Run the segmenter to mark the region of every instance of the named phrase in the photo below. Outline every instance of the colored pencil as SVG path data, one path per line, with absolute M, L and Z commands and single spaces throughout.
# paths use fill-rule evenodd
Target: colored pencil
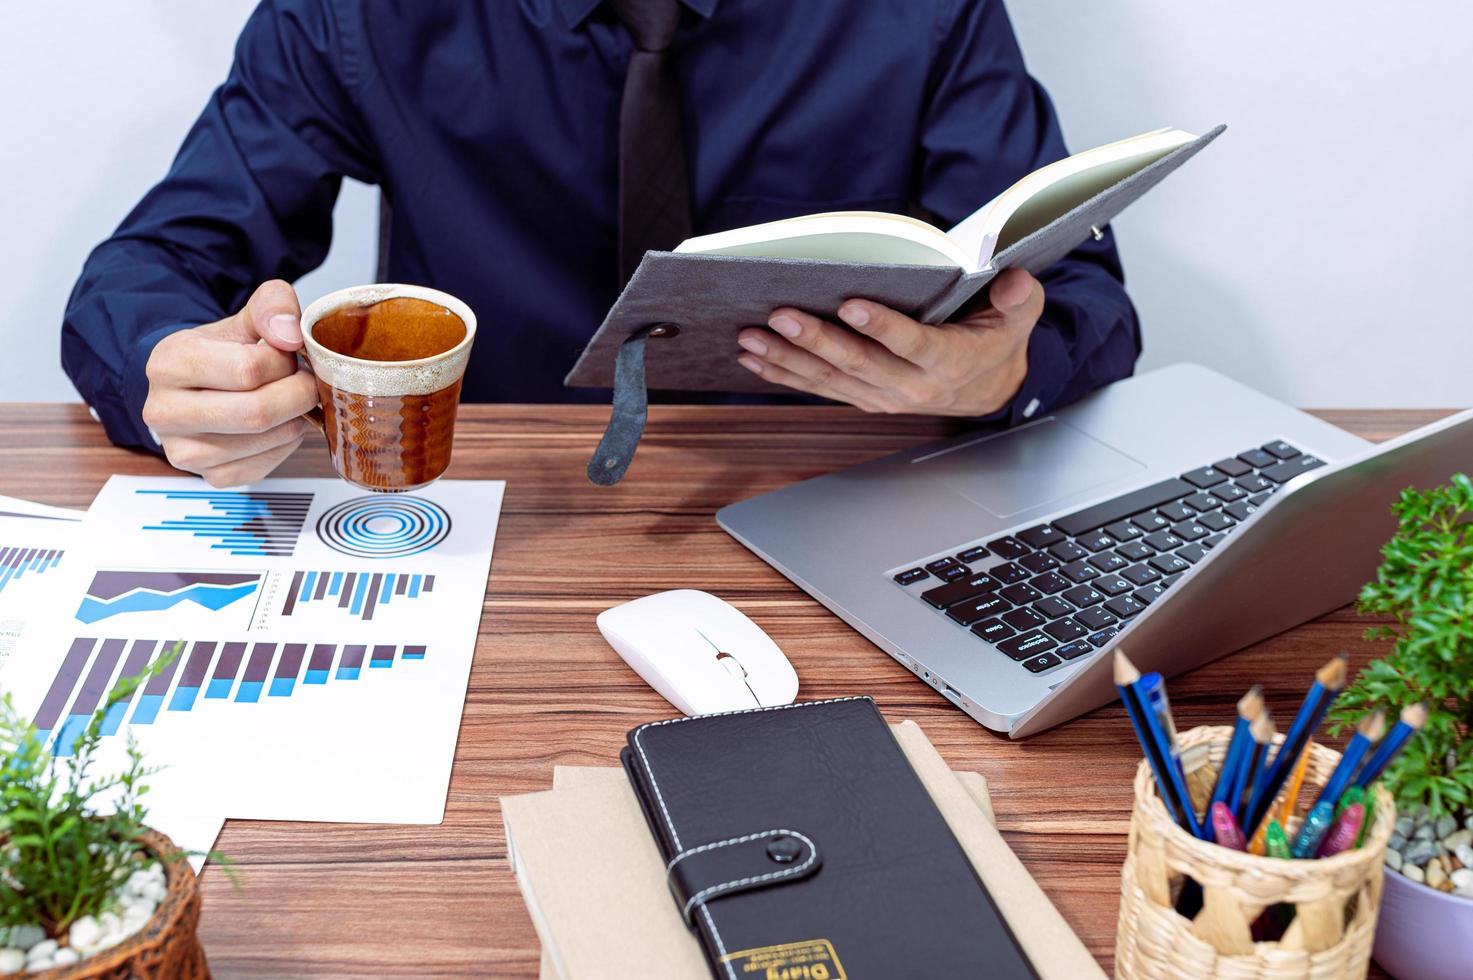
M 1349 806 L 1335 821 L 1319 847 L 1318 856 L 1322 858 L 1331 856 L 1354 847 L 1365 821 L 1366 811 L 1363 803 L 1354 803 Z
M 1261 687 L 1255 684 L 1238 702 L 1236 724 L 1209 802 L 1209 813 L 1213 804 L 1220 802 L 1228 803 L 1230 808 L 1237 804 L 1231 795 L 1231 789 L 1237 770 L 1242 764 L 1252 740 L 1249 731 L 1250 724 L 1262 713 L 1264 706 Z M 1208 831 L 1212 833 L 1210 825 Z
M 1221 846 L 1240 851 L 1245 850 L 1245 840 L 1226 802 L 1216 802 L 1211 805 L 1210 815 L 1216 842 Z
M 1279 800 L 1270 808 L 1270 816 L 1282 825 L 1287 824 L 1296 807 L 1299 794 L 1302 788 L 1314 741 L 1310 740 L 1301 753 L 1288 782 L 1288 788 Z M 1266 853 L 1266 841 L 1267 821 L 1261 823 L 1249 846 L 1250 852 L 1261 855 Z
M 1334 658 L 1320 669 L 1286 735 L 1283 743 L 1254 789 L 1246 813 L 1246 819 L 1240 822 L 1245 833 L 1251 836 L 1260 824 L 1309 739 L 1348 680 L 1347 657 L 1343 654 Z
M 1384 712 L 1377 710 L 1361 720 L 1345 749 L 1341 759 L 1327 781 L 1317 800 L 1329 800 L 1333 806 L 1338 804 L 1339 799 L 1351 782 L 1358 767 L 1372 744 L 1380 740 L 1386 731 Z
M 1366 803 L 1366 791 L 1360 787 L 1352 786 L 1344 792 L 1336 803 L 1334 809 L 1335 816 L 1339 817 L 1350 804 L 1357 803 Z
M 1268 856 L 1277 858 L 1288 859 L 1292 857 L 1290 845 L 1282 825 L 1275 819 L 1271 818 L 1267 823 L 1267 828 L 1265 834 L 1265 842 L 1266 852 Z
M 1323 840 L 1334 821 L 1333 804 L 1327 800 L 1321 800 L 1312 807 L 1291 847 L 1294 858 L 1310 858 L 1316 856 Z
M 1247 797 L 1249 792 L 1259 779 L 1264 768 L 1264 761 L 1269 751 L 1276 733 L 1276 729 L 1269 712 L 1265 709 L 1250 727 L 1250 733 L 1253 742 L 1247 758 L 1241 767 L 1235 785 L 1234 802 L 1235 814 L 1241 829 L 1246 813 Z
M 1355 778 L 1354 785 L 1364 789 L 1380 775 L 1393 758 L 1425 723 L 1428 717 L 1428 710 L 1425 704 L 1418 703 L 1401 710 L 1399 720 Z
M 1179 768 L 1171 761 L 1166 744 L 1165 735 L 1158 723 L 1155 711 L 1147 705 L 1138 685 L 1141 674 L 1118 647 L 1114 657 L 1114 679 L 1143 749 L 1151 765 L 1164 803 L 1176 822 L 1195 837 L 1201 838 L 1203 833 L 1192 806 Z

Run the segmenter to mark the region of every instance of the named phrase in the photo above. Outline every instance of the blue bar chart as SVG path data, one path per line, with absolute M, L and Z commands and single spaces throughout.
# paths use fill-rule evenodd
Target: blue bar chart
M 226 552 L 233 555 L 290 557 L 294 551 L 313 499 L 313 493 L 287 492 L 175 490 L 139 489 L 134 494 L 169 502 L 180 516 L 164 518 L 141 527 L 145 532 L 173 532 L 207 540 L 209 550 Z
M 27 575 L 39 575 L 55 567 L 63 555 L 63 550 L 0 546 L 0 591 L 4 590 L 7 585 Z
M 282 617 L 290 616 L 301 606 L 311 603 L 325 603 L 345 611 L 346 615 L 370 622 L 376 611 L 396 601 L 402 605 L 434 591 L 435 574 L 367 573 L 332 571 L 298 571 L 294 572 L 281 612 Z
M 182 643 L 180 653 L 128 697 L 110 706 L 100 728 L 104 736 L 116 735 L 125 725 L 154 725 L 163 713 L 192 713 L 209 700 L 251 705 L 272 698 L 289 698 L 301 690 L 298 685 L 328 685 L 330 681 L 357 681 L 363 668 L 391 669 L 397 660 L 423 661 L 427 651 L 426 645 L 315 644 L 200 640 Z M 73 639 L 34 719 L 38 737 L 58 756 L 72 756 L 75 743 L 118 680 L 139 675 L 151 661 L 174 645 L 172 641 L 89 637 Z

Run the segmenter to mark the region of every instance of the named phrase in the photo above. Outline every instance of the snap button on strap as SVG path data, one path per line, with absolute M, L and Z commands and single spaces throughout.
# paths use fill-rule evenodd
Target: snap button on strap
M 805 833 L 787 828 L 774 828 L 706 844 L 681 852 L 667 865 L 667 883 L 687 925 L 692 926 L 696 910 L 709 901 L 722 896 L 769 887 L 805 878 L 817 871 L 821 863 L 816 844 Z

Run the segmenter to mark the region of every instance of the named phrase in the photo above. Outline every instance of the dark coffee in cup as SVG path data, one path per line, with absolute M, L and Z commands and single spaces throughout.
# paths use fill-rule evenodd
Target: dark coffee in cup
M 345 480 L 370 490 L 396 492 L 425 486 L 444 473 L 449 464 L 461 384 L 475 330 L 475 317 L 461 301 L 437 291 L 415 286 L 379 285 L 352 288 L 328 295 L 307 307 L 302 320 L 307 359 L 316 375 L 324 430 L 335 468 Z

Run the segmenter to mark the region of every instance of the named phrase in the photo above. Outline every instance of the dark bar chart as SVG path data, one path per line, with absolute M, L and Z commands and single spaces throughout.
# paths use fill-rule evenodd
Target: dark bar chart
M 0 592 L 9 584 L 20 579 L 28 574 L 39 575 L 56 566 L 63 555 L 62 550 L 0 546 Z
M 313 603 L 326 602 L 364 621 L 371 621 L 376 613 L 396 600 L 402 604 L 433 592 L 435 576 L 431 574 L 387 573 L 362 573 L 335 571 L 299 571 L 294 572 L 281 612 L 284 617 L 293 615 L 300 607 Z
M 237 555 L 275 556 L 288 557 L 293 554 L 313 499 L 312 493 L 211 491 L 135 490 L 137 495 L 155 497 L 177 504 L 182 515 L 142 526 L 143 531 L 173 532 L 210 540 L 209 549 Z M 188 513 L 191 509 L 202 512 Z
M 316 644 L 201 640 L 178 644 L 183 648 L 132 694 L 109 707 L 101 727 L 103 736 L 116 735 L 124 725 L 154 725 L 162 713 L 190 713 L 210 699 L 244 705 L 260 702 L 263 692 L 276 699 L 293 696 L 300 675 L 302 684 L 328 685 L 330 677 L 340 681 L 359 680 L 366 658 L 368 667 L 388 669 L 398 660 L 421 661 L 426 658 L 427 645 Z M 141 674 L 149 664 L 174 647 L 173 641 L 88 637 L 72 641 L 34 719 L 39 738 L 58 756 L 72 756 L 74 743 L 119 680 Z

